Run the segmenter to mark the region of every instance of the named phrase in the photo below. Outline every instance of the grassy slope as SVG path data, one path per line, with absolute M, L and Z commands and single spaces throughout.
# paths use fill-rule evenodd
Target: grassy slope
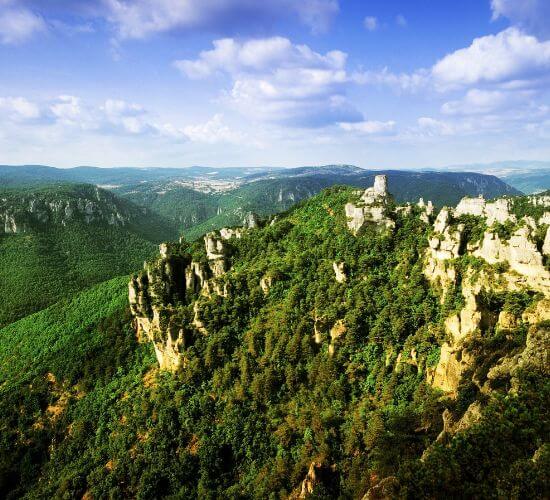
M 31 487 L 39 490 L 38 497 L 61 497 L 65 488 L 73 486 L 76 477 L 93 466 L 94 441 L 101 435 L 97 425 L 113 418 L 113 397 L 131 389 L 136 380 L 140 381 L 143 368 L 151 365 L 154 359 L 148 346 L 138 346 L 126 315 L 128 277 L 120 277 L 98 285 L 73 297 L 55 304 L 44 310 L 22 319 L 0 330 L 0 497 L 18 497 Z M 52 442 L 59 444 L 69 435 L 68 426 L 72 421 L 75 425 L 70 432 L 74 453 L 72 464 L 64 464 L 63 474 L 58 474 L 55 465 L 56 452 L 52 454 Z M 36 483 L 39 478 L 50 473 L 57 478 L 53 492 L 45 493 L 42 488 L 48 489 L 47 484 Z M 82 442 L 86 427 L 94 428 L 86 443 Z M 61 418 L 55 416 L 55 411 L 60 411 Z

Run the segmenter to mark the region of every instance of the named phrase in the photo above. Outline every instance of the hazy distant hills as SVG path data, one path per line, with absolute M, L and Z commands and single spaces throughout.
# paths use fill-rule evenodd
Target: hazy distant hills
M 110 192 L 91 185 L 53 185 L 39 188 L 5 188 L 0 190 L 0 298 L 0 326 L 43 308 L 62 298 L 112 277 L 134 271 L 155 251 L 159 242 L 176 238 L 177 234 L 173 226 L 150 210 L 121 199 Z
M 37 184 L 62 182 L 89 183 L 103 185 L 126 185 L 140 182 L 178 180 L 235 180 L 252 174 L 274 172 L 283 169 L 271 168 L 237 168 L 233 167 L 220 169 L 197 166 L 182 168 L 139 168 L 135 167 L 113 168 L 90 167 L 84 166 L 66 169 L 37 165 L 28 165 L 16 166 L 0 165 L 0 185 L 8 185 Z
M 372 185 L 375 174 L 382 173 L 388 176 L 389 188 L 399 202 L 417 202 L 420 196 L 440 206 L 455 204 L 466 195 L 475 196 L 483 194 L 487 199 L 506 194 L 511 195 L 520 193 L 496 177 L 476 173 L 388 171 L 368 171 L 351 166 L 329 166 L 324 167 L 305 167 L 267 172 L 258 172 L 239 180 L 237 187 L 217 192 L 198 192 L 175 181 L 145 182 L 113 189 L 117 194 L 140 205 L 145 206 L 174 221 L 182 232 L 192 238 L 219 227 L 243 224 L 247 216 L 252 212 L 261 216 L 266 216 L 286 210 L 299 201 L 311 197 L 327 187 L 340 184 L 364 188 Z
M 192 238 L 199 236 L 209 230 L 225 226 L 242 224 L 251 212 L 264 216 L 283 211 L 300 201 L 310 197 L 327 187 L 340 184 L 364 188 L 371 185 L 376 174 L 381 173 L 388 175 L 389 188 L 399 202 L 417 202 L 420 196 L 440 206 L 455 204 L 464 196 L 484 195 L 487 199 L 502 195 L 514 195 L 520 192 L 495 176 L 478 173 L 454 172 L 385 170 L 375 171 L 362 169 L 351 165 L 308 166 L 293 168 L 244 167 L 220 168 L 202 167 L 174 168 L 111 168 L 81 167 L 66 169 L 29 165 L 25 166 L 0 166 L 0 182 L 6 186 L 37 185 L 64 182 L 84 182 L 101 186 L 134 203 L 152 210 Z
M 500 162 L 484 163 L 453 165 L 437 170 L 454 171 L 470 171 L 495 175 L 517 189 L 527 194 L 542 192 L 550 188 L 550 161 L 502 161 Z
M 315 175 L 342 177 L 346 179 L 356 176 L 361 177 L 375 172 L 348 165 L 309 166 L 293 168 L 271 167 L 229 167 L 219 168 L 196 166 L 181 168 L 138 168 L 134 167 L 114 168 L 103 168 L 86 166 L 64 169 L 38 165 L 9 166 L 0 164 L 0 185 L 5 186 L 66 182 L 77 183 L 90 183 L 106 187 L 123 187 L 146 182 L 181 182 L 183 186 L 196 190 L 211 192 L 231 189 L 252 181 L 277 178 L 304 177 Z M 427 173 L 434 174 L 448 173 L 463 174 L 467 172 L 496 176 L 519 191 L 529 194 L 542 191 L 550 188 L 550 161 L 503 161 L 501 162 L 467 164 L 425 169 L 421 171 L 408 171 L 409 174 Z M 435 182 L 441 181 L 436 177 Z

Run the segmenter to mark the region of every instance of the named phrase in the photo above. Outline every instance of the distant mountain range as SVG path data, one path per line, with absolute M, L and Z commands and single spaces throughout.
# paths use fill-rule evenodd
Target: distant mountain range
M 139 205 L 145 206 L 170 219 L 191 239 L 211 230 L 244 223 L 251 212 L 264 217 L 286 210 L 296 203 L 315 195 L 323 189 L 335 185 L 346 185 L 362 188 L 372 185 L 375 175 L 381 173 L 388 175 L 389 187 L 399 202 L 417 202 L 420 197 L 432 201 L 439 206 L 455 204 L 464 196 L 477 196 L 481 194 L 488 198 L 504 195 L 516 195 L 521 193 L 495 177 L 476 173 L 387 171 L 370 171 L 347 165 L 321 167 L 307 167 L 255 172 L 239 179 L 234 179 L 235 187 L 219 191 L 199 192 L 176 180 L 153 181 L 113 188 L 115 193 Z
M 421 197 L 432 201 L 438 206 L 456 204 L 462 197 L 482 195 L 488 198 L 504 195 L 516 195 L 521 193 L 495 176 L 480 173 L 388 170 L 372 171 L 349 165 L 327 165 L 290 168 L 212 168 L 208 167 L 168 168 L 115 168 L 79 167 L 71 169 L 61 169 L 43 166 L 0 166 L 0 182 L 7 186 L 69 182 L 85 182 L 106 188 L 125 199 L 155 212 L 190 238 L 194 238 L 209 230 L 242 224 L 252 212 L 264 217 L 286 210 L 296 203 L 312 196 L 327 187 L 340 184 L 364 188 L 371 185 L 376 174 L 384 173 L 388 176 L 389 187 L 399 202 L 416 202 Z

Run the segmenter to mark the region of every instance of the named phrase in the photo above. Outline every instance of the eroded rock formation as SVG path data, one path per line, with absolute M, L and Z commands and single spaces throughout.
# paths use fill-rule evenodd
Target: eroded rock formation
M 206 262 L 197 262 L 180 253 L 181 245 L 162 243 L 159 248 L 159 257 L 153 263 L 145 263 L 143 271 L 131 279 L 129 286 L 130 309 L 133 316 L 138 340 L 152 342 L 161 369 L 175 370 L 185 363 L 184 351 L 193 341 L 197 334 L 208 334 L 201 317 L 200 296 L 209 296 L 214 293 L 224 296 L 228 293 L 227 287 L 222 278 L 226 271 L 227 265 L 225 241 L 232 237 L 240 237 L 240 231 L 224 229 L 218 233 L 209 233 L 204 238 L 206 257 Z M 182 315 L 177 306 L 193 304 L 193 316 L 188 318 Z
M 507 311 L 496 313 L 485 304 L 483 298 L 493 293 L 514 291 L 537 292 L 546 297 L 550 297 L 550 274 L 544 262 L 545 249 L 540 250 L 535 237 L 541 226 L 531 216 L 518 220 L 510 211 L 510 201 L 505 199 L 487 203 L 481 198 L 466 198 L 460 202 L 456 209 L 443 208 L 436 218 L 426 254 L 425 275 L 438 289 L 443 304 L 451 291 L 458 290 L 462 308 L 446 317 L 444 324 L 447 340 L 442 346 L 439 364 L 427 374 L 433 386 L 455 395 L 463 377 L 474 369 L 476 359 L 470 348 L 473 339 L 497 328 L 516 328 L 521 321 L 530 325 L 529 335 L 535 335 L 535 325 L 541 321 L 541 316 L 529 315 L 518 318 Z M 465 224 L 461 222 L 460 215 L 472 215 L 483 218 L 487 228 L 478 241 L 466 241 Z M 486 378 L 490 379 L 505 370 L 511 377 L 524 358 L 518 354 L 513 359 L 503 360 L 489 372 Z M 507 222 L 515 226 L 508 238 L 500 236 L 493 225 Z M 471 268 L 466 261 L 460 262 L 462 256 L 478 259 L 477 269 Z M 484 390 L 491 384 L 478 379 L 474 372 L 472 380 Z M 545 311 L 549 308 L 547 302 L 543 300 L 540 307 Z M 530 353 L 529 338 L 524 352 Z M 547 336 L 545 341 L 547 354 Z
M 85 187 L 81 193 L 72 193 L 55 195 L 38 192 L 20 196 L 15 200 L 11 198 L 0 198 L 0 233 L 13 234 L 28 232 L 32 226 L 49 223 L 56 223 L 64 226 L 74 220 L 81 220 L 87 224 L 99 222 L 114 226 L 123 226 L 129 223 L 133 215 L 123 209 L 112 195 L 96 187 Z
M 362 194 L 358 204 L 348 203 L 345 206 L 345 212 L 348 219 L 348 228 L 355 234 L 367 223 L 373 223 L 383 228 L 392 229 L 395 225 L 394 221 L 389 217 L 389 211 L 392 198 L 387 189 L 387 177 L 384 175 L 376 175 L 373 187 L 366 189 Z

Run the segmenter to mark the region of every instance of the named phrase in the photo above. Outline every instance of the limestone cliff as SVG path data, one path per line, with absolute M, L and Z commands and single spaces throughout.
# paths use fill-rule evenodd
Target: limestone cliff
M 101 223 L 116 227 L 127 226 L 132 220 L 137 221 L 147 213 L 146 209 L 139 209 L 122 202 L 109 192 L 94 186 L 82 185 L 64 187 L 11 192 L 7 190 L 0 198 L 0 233 L 13 234 L 29 232 L 33 228 L 48 224 L 56 224 L 64 226 L 75 221 L 81 221 L 86 224 Z
M 223 279 L 228 263 L 226 256 L 226 240 L 241 236 L 242 230 L 224 229 L 219 232 L 208 233 L 204 238 L 205 260 L 194 261 L 184 250 L 183 241 L 178 244 L 160 244 L 159 257 L 151 263 L 145 263 L 143 271 L 132 278 L 129 284 L 129 300 L 137 335 L 140 341 L 152 341 L 160 368 L 173 371 L 185 363 L 184 349 L 191 345 L 196 335 L 207 333 L 201 320 L 200 300 L 201 296 L 226 295 L 228 291 Z M 187 315 L 180 309 L 183 304 L 192 307 L 192 314 Z
M 489 295 L 524 292 L 534 299 L 550 296 L 550 275 L 547 266 L 549 239 L 546 229 L 546 212 L 536 218 L 515 215 L 512 201 L 505 199 L 488 202 L 480 198 L 462 200 L 455 209 L 445 207 L 440 211 L 432 225 L 434 206 L 421 200 L 417 206 L 394 207 L 385 176 L 377 176 L 374 185 L 363 192 L 358 201 L 346 203 L 347 228 L 355 235 L 366 224 L 372 224 L 384 230 L 392 230 L 398 217 L 418 216 L 426 225 L 428 237 L 424 268 L 426 278 L 440 294 L 441 303 L 446 315 L 442 324 L 447 336 L 437 366 L 425 369 L 431 385 L 455 395 L 465 375 L 475 367 L 476 356 L 472 341 L 488 332 L 520 324 L 535 326 L 536 322 L 531 318 L 544 316 L 544 311 L 536 316 L 527 316 L 508 311 L 502 303 L 496 306 L 487 303 Z M 201 297 L 227 296 L 229 292 L 226 274 L 230 269 L 231 239 L 241 239 L 247 228 L 225 229 L 204 235 L 204 255 L 198 259 L 182 252 L 181 245 L 161 244 L 159 257 L 155 262 L 146 264 L 143 271 L 130 282 L 130 303 L 139 339 L 153 342 L 161 368 L 173 370 L 185 363 L 185 349 L 200 335 L 208 334 L 201 309 Z M 330 336 L 329 354 L 333 354 L 346 325 L 340 320 L 324 326 L 316 319 L 313 325 L 315 341 L 320 342 L 321 330 Z M 259 288 L 266 297 L 278 279 L 268 272 L 258 277 Z M 346 284 L 348 278 L 344 262 L 332 261 L 333 276 L 338 283 Z M 418 372 L 424 370 L 424 365 L 418 366 L 415 350 L 397 354 L 396 368 L 404 362 L 417 365 Z M 474 380 L 482 388 L 487 382 L 487 374 Z M 532 338 L 540 338 L 541 333 L 532 332 Z
M 438 365 L 428 373 L 432 385 L 454 395 L 467 373 L 481 390 L 487 390 L 491 379 L 504 370 L 496 366 L 507 366 L 508 373 L 513 373 L 521 363 L 522 355 L 516 354 L 509 359 L 503 358 L 486 374 L 475 373 L 479 361 L 474 354 L 476 341 L 494 330 L 504 330 L 524 325 L 528 330 L 527 342 L 524 347 L 526 353 L 536 349 L 538 354 L 528 354 L 529 358 L 547 356 L 548 350 L 548 329 L 537 327 L 548 308 L 547 301 L 539 301 L 539 307 L 543 309 L 542 315 L 518 315 L 517 311 L 509 312 L 504 304 L 489 304 L 487 297 L 496 297 L 516 292 L 531 296 L 536 304 L 536 297 L 550 297 L 550 273 L 545 262 L 548 256 L 546 220 L 547 214 L 543 214 L 538 221 L 529 216 L 523 216 L 520 220 L 511 210 L 511 200 L 501 199 L 488 203 L 482 198 L 469 198 L 461 201 L 455 209 L 443 208 L 435 221 L 426 254 L 425 276 L 439 289 L 442 303 L 446 303 L 453 298 L 459 305 L 449 314 L 444 323 L 447 340 L 442 346 Z M 473 238 L 470 215 L 477 219 L 477 227 L 485 230 Z M 543 244 L 536 239 L 542 232 L 546 235 Z M 534 197 L 530 202 L 535 206 L 541 206 Z

